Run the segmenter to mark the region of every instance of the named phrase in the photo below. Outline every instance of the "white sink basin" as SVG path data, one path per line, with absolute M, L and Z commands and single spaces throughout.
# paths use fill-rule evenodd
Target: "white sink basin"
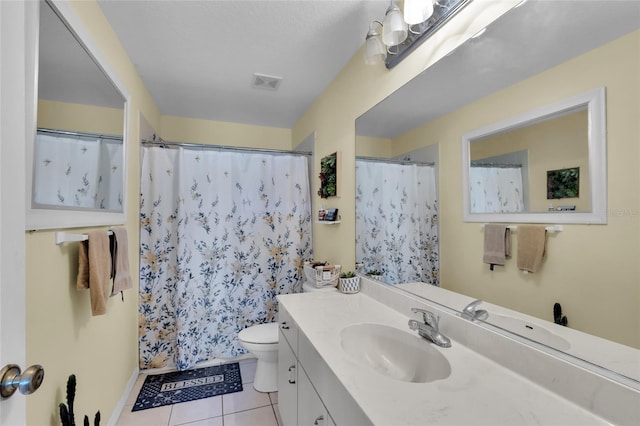
M 434 345 L 418 336 L 386 325 L 370 323 L 364 323 L 348 326 L 341 330 L 341 347 L 355 361 L 371 368 L 378 373 L 393 379 L 408 382 L 423 383 L 447 378 L 451 372 L 451 367 L 447 360 Z
M 553 348 L 564 351 L 570 349 L 570 343 L 564 338 L 541 326 L 533 324 L 518 318 L 491 313 L 486 321 L 492 324 L 504 329 Z

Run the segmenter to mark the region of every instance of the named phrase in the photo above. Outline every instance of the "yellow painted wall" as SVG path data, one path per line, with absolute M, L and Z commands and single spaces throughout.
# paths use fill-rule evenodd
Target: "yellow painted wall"
M 239 147 L 248 147 L 266 149 L 291 150 L 291 129 L 257 126 L 189 118 L 169 116 L 161 116 L 161 134 L 163 139 L 168 141 L 220 145 Z
M 355 148 L 356 156 L 383 158 L 391 158 L 393 150 L 392 139 L 379 138 L 360 136 L 356 136 L 356 146 Z
M 124 109 L 102 107 L 45 100 L 39 100 L 37 112 L 37 126 L 43 128 L 94 133 L 100 133 L 112 135 L 122 135 L 124 127 Z
M 59 425 L 58 404 L 64 401 L 67 376 L 75 372 L 78 382 L 78 391 L 76 399 L 76 421 L 81 422 L 85 413 L 92 418 L 97 410 L 101 410 L 102 424 L 106 424 L 137 366 L 138 358 L 137 331 L 137 308 L 136 271 L 138 267 L 139 149 L 139 118 L 142 113 L 154 128 L 160 128 L 160 115 L 153 101 L 95 1 L 69 2 L 97 45 L 131 96 L 127 119 L 129 124 L 128 141 L 128 184 L 126 222 L 129 240 L 129 259 L 135 288 L 125 292 L 123 303 L 119 297 L 110 298 L 107 316 L 91 317 L 88 292 L 74 289 L 77 270 L 77 244 L 69 243 L 59 246 L 54 243 L 54 230 L 26 233 L 26 315 L 26 350 L 27 364 L 42 364 L 46 370 L 44 384 L 37 392 L 27 398 L 27 425 Z M 78 119 L 94 129 L 92 116 L 76 115 Z M 41 116 L 43 124 L 59 118 L 45 113 Z M 86 232 L 85 228 L 73 232 Z

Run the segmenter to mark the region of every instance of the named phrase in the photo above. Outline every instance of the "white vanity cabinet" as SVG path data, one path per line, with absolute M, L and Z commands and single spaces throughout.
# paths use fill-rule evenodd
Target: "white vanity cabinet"
M 363 417 L 361 410 L 352 399 L 345 397 L 346 391 L 324 361 L 320 357 L 282 305 L 280 304 L 279 319 L 278 383 L 278 407 L 284 425 L 317 426 L 334 426 L 338 424 L 350 425 L 371 424 L 367 421 L 362 421 Z M 338 396 L 339 403 L 334 402 Z M 334 419 L 342 419 L 335 423 Z

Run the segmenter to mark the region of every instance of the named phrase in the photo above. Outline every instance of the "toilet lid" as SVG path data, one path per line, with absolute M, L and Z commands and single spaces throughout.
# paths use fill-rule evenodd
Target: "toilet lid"
M 267 344 L 278 342 L 278 323 L 276 322 L 254 325 L 244 329 L 238 334 L 238 338 L 243 341 L 250 343 Z

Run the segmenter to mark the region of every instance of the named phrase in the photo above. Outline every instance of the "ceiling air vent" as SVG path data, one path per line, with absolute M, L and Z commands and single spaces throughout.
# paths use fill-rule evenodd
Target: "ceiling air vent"
M 278 89 L 282 80 L 281 77 L 272 76 L 260 74 L 253 74 L 252 87 L 262 89 L 270 90 L 274 91 Z

